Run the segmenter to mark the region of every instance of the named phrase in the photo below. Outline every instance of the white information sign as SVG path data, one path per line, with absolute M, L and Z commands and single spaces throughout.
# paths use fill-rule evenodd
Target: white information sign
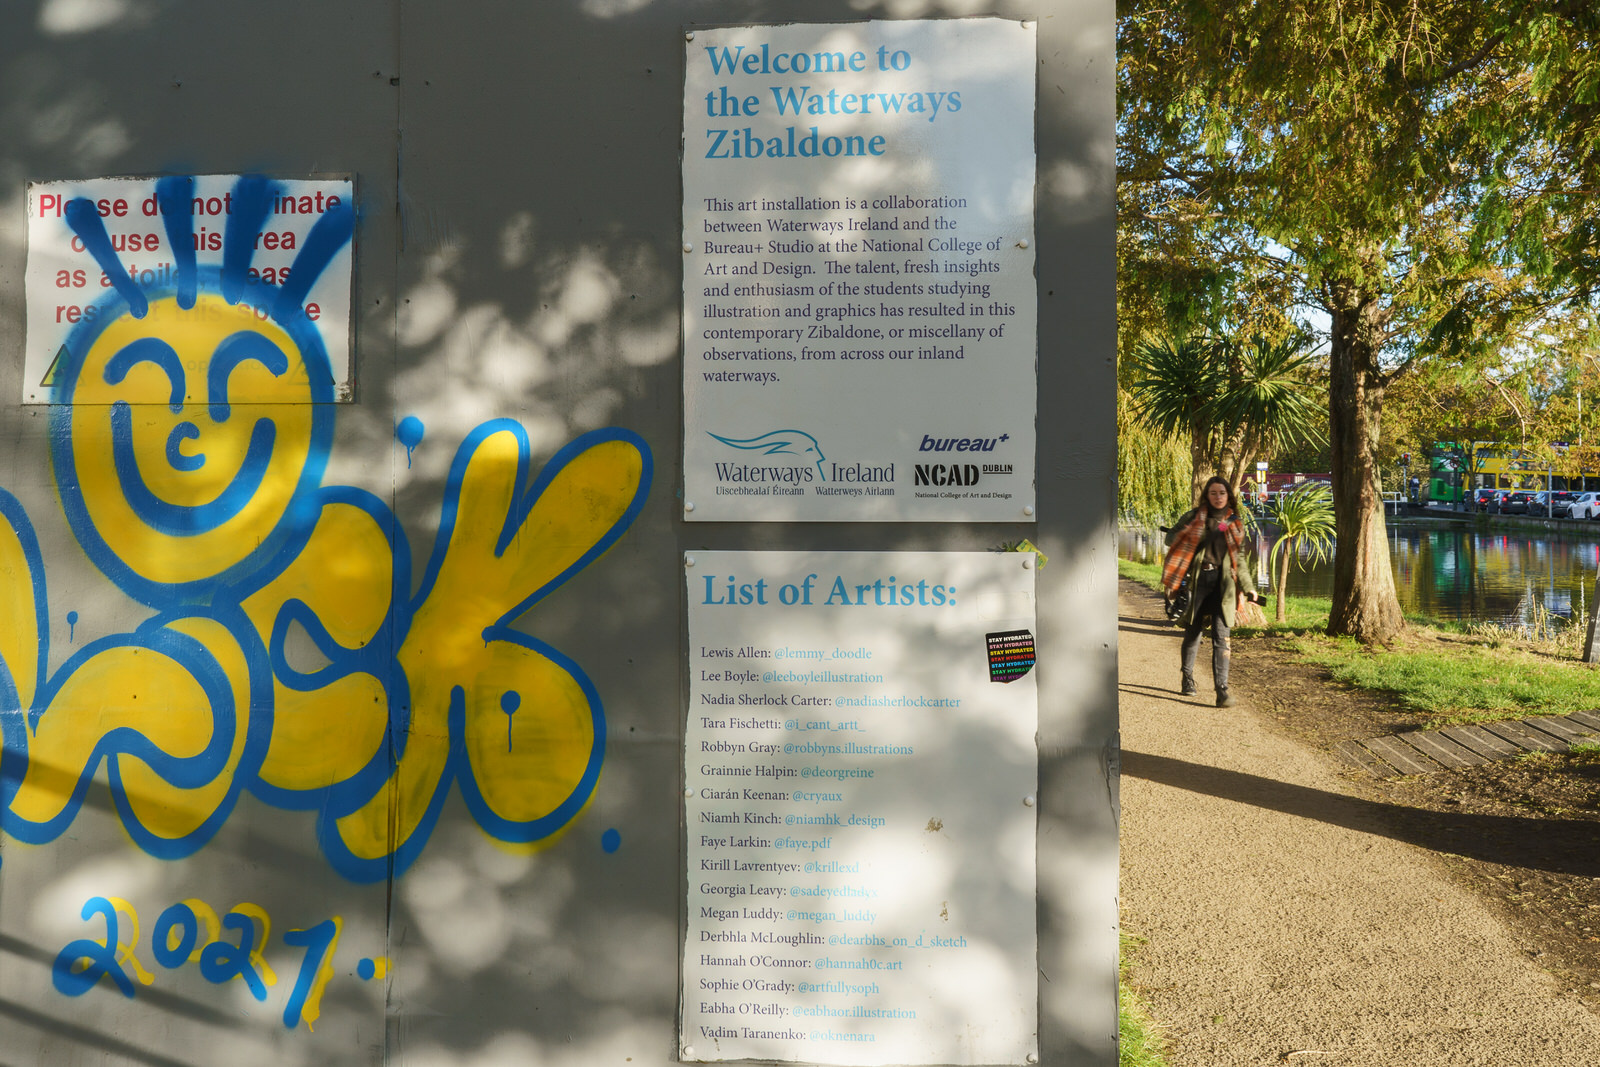
M 1033 247 L 1035 34 L 1032 23 L 974 18 L 738 27 L 695 31 L 687 43 L 684 127 L 685 516 L 693 520 L 1033 521 L 1037 329 Z
M 686 557 L 691 681 L 686 733 L 687 924 L 682 967 L 682 1055 L 685 1060 L 760 1059 L 832 1064 L 1022 1064 L 1037 1050 L 1035 790 L 1037 779 L 1033 555 L 1012 553 L 693 552 Z
M 170 338 L 181 336 L 184 316 L 216 315 L 217 299 L 283 326 L 288 309 L 279 303 L 286 291 L 305 315 L 295 339 L 323 347 L 333 383 L 326 398 L 348 402 L 352 396 L 350 342 L 353 182 L 339 179 L 275 180 L 226 175 L 186 178 L 110 178 L 28 184 L 28 247 L 25 285 L 27 329 L 24 357 L 23 403 L 54 403 L 58 373 L 112 321 L 126 315 L 142 319 L 151 313 L 152 331 Z M 235 392 L 233 402 L 272 401 Z

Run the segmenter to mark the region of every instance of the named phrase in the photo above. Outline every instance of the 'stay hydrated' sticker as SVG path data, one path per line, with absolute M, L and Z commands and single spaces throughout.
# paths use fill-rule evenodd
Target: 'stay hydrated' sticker
M 1030 630 L 1021 629 L 986 634 L 991 683 L 1008 683 L 1024 676 L 1033 667 L 1036 658 L 1034 638 Z

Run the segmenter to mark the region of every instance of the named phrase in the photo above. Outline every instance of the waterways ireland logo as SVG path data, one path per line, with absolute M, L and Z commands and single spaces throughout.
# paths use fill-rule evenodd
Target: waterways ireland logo
M 817 440 L 810 434 L 800 430 L 786 429 L 772 431 L 753 438 L 737 439 L 708 432 L 709 436 L 734 449 L 755 452 L 762 456 L 794 456 L 815 465 L 818 480 L 826 480 L 823 462 L 826 458 Z M 770 467 L 717 463 L 719 481 L 775 481 L 786 482 L 811 481 L 812 473 L 809 467 Z

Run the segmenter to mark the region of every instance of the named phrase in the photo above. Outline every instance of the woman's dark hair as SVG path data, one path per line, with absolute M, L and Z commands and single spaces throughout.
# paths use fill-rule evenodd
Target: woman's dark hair
M 1231 484 L 1225 479 L 1219 476 L 1214 476 L 1207 481 L 1202 491 L 1198 506 L 1209 508 L 1209 501 L 1208 496 L 1210 487 L 1215 484 L 1220 484 L 1226 489 L 1228 498 L 1227 504 L 1228 508 L 1236 513 L 1238 512 L 1238 504 Z

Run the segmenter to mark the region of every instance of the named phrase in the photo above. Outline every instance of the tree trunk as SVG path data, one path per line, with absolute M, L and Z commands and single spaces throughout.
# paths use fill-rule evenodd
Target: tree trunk
M 1256 485 L 1258 491 L 1265 487 L 1256 480 L 1255 461 L 1258 454 L 1248 442 L 1240 451 L 1235 471 L 1235 476 L 1231 483 L 1243 501 L 1242 487 L 1244 482 L 1249 481 Z
M 1191 479 L 1191 502 L 1194 507 L 1201 501 L 1203 487 L 1212 475 L 1213 464 L 1208 445 L 1208 437 L 1199 427 L 1191 428 L 1190 446 L 1192 470 Z
M 1382 312 L 1373 297 L 1351 282 L 1339 281 L 1328 284 L 1332 319 L 1330 371 L 1330 442 L 1336 541 L 1333 592 L 1328 634 L 1353 636 L 1367 644 L 1389 642 L 1404 626 L 1396 593 L 1389 552 L 1375 454 L 1379 440 L 1385 381 L 1377 360 Z
M 1241 487 L 1240 483 L 1244 473 L 1242 465 L 1243 432 L 1236 430 L 1228 433 L 1217 458 L 1217 474 L 1225 479 L 1237 494 Z
M 1287 582 L 1290 562 L 1289 557 L 1293 544 L 1283 544 L 1280 549 L 1279 574 L 1276 595 L 1275 622 L 1286 622 L 1286 613 L 1285 609 Z

